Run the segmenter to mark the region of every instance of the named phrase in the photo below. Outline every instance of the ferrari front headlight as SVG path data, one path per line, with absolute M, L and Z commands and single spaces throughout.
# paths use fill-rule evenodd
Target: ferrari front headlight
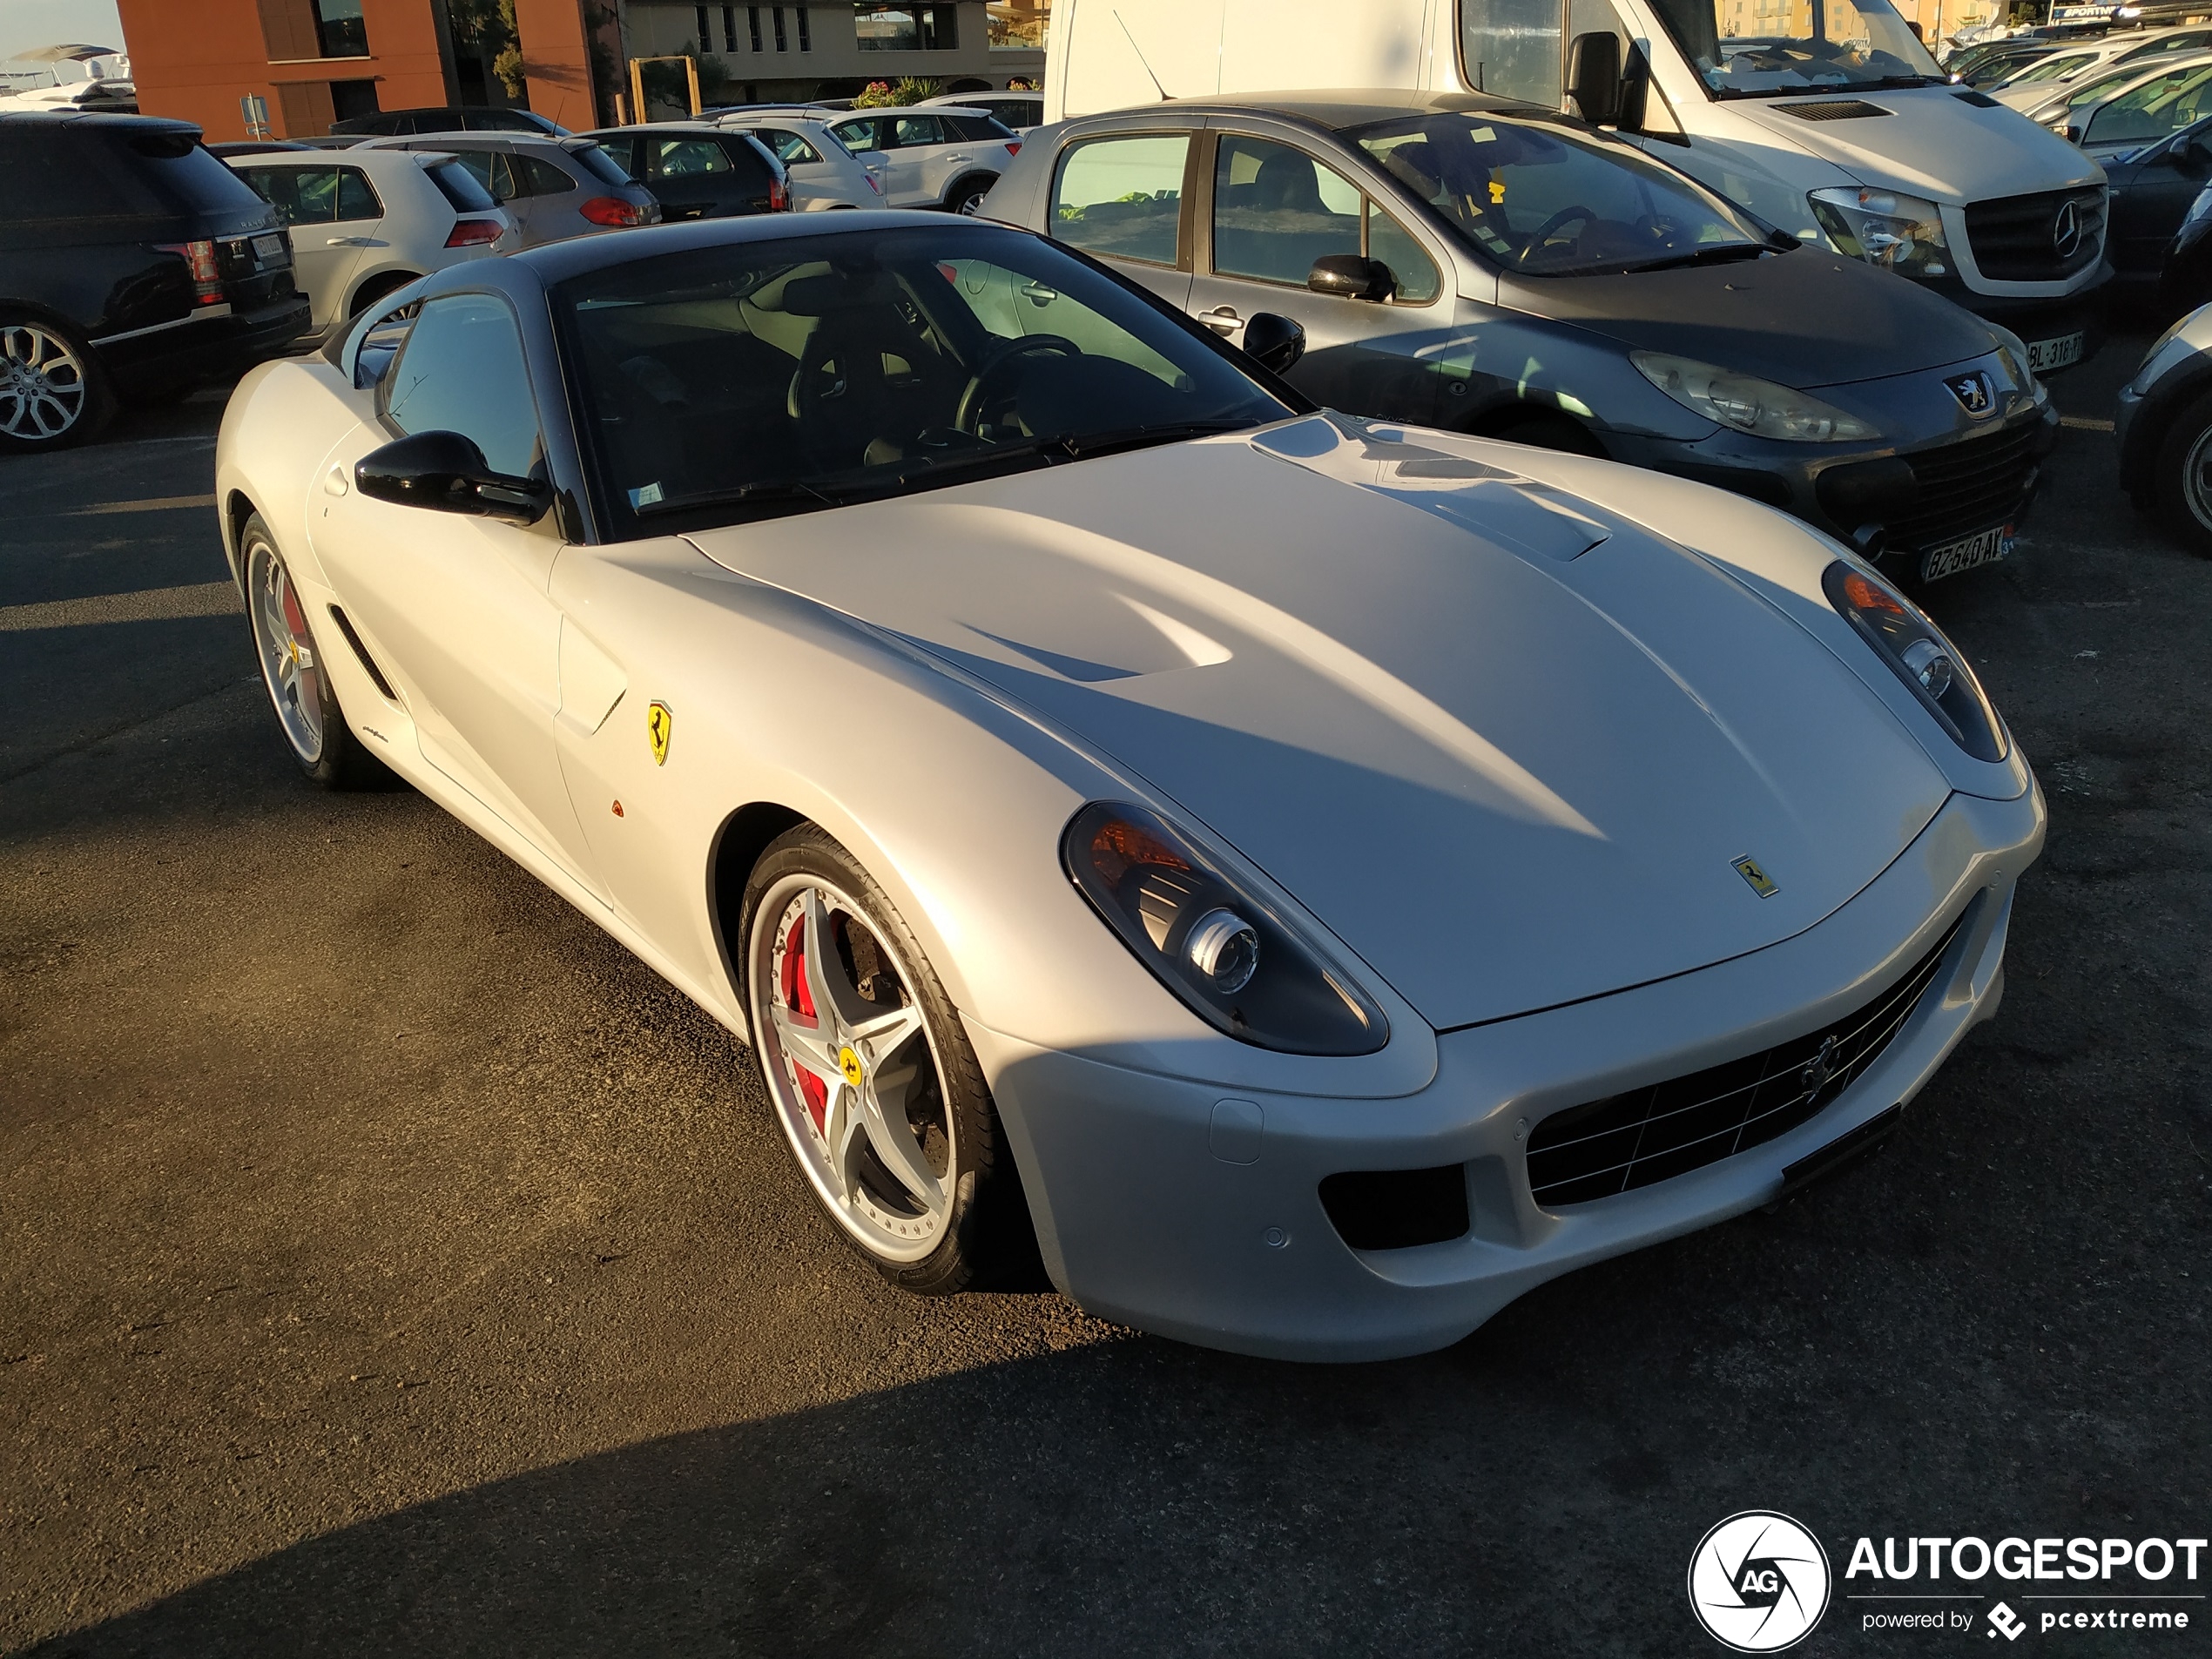
M 1295 1054 L 1349 1055 L 1374 1052 L 1386 1043 L 1389 1028 L 1381 1009 L 1285 920 L 1153 813 L 1131 805 L 1103 803 L 1088 806 L 1072 819 L 1062 839 L 1062 860 L 1074 883 L 1135 955 L 1188 1005 L 1219 1030 L 1259 1047 Z
M 1947 274 L 1947 245 L 1939 206 L 1929 199 L 1858 185 L 1811 192 L 1808 206 L 1838 253 L 1911 276 L 1937 277 Z
M 1823 587 L 1833 608 L 1851 623 L 1967 754 L 1986 762 L 2002 761 L 2009 750 L 2005 728 L 1971 668 L 1931 619 L 1887 584 L 1858 566 L 1838 560 L 1824 571 Z
M 1828 442 L 1878 438 L 1878 428 L 1809 395 L 1779 384 L 1690 359 L 1638 349 L 1629 354 L 1634 366 L 1659 389 L 1685 407 L 1715 422 L 1758 436 L 1791 442 Z

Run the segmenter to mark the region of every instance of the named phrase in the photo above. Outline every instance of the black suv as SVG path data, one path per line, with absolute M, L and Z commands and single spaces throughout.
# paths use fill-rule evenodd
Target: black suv
M 568 132 L 546 118 L 525 110 L 482 106 L 436 106 L 385 111 L 335 121 L 329 129 L 333 135 L 385 136 L 481 131 L 509 132 L 555 138 L 569 136 Z
M 151 400 L 233 374 L 280 351 L 309 328 L 309 300 L 294 287 L 291 245 L 272 207 L 200 143 L 200 129 L 183 122 L 111 113 L 0 114 L 0 173 L 10 182 L 0 199 L 0 449 L 57 448 L 86 439 L 105 423 L 118 396 Z

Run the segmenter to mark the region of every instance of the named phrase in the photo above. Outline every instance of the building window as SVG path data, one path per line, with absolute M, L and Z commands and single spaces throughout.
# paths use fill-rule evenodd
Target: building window
M 735 52 L 738 46 L 735 6 L 725 5 L 722 9 L 723 34 L 725 51 Z
M 798 30 L 799 48 L 801 52 L 811 52 L 811 34 L 808 8 L 803 4 L 795 8 Z
M 322 57 L 367 57 L 369 53 L 361 0 L 316 0 L 315 9 L 319 51 Z
M 954 50 L 957 48 L 956 10 L 953 4 L 889 3 L 883 0 L 862 0 L 855 6 L 857 45 L 861 51 Z
M 777 5 L 772 8 L 772 17 L 776 51 L 782 52 L 787 51 L 787 43 L 784 6 Z
M 711 51 L 712 37 L 711 32 L 709 8 L 705 5 L 695 6 L 697 51 L 703 54 Z
M 763 51 L 763 42 L 759 5 L 748 5 L 746 9 L 751 50 L 757 54 Z
M 376 81 L 361 79 L 331 82 L 329 85 L 334 120 L 346 120 L 377 113 L 380 108 Z
M 1051 8 L 1051 0 L 991 0 L 986 10 L 988 44 L 993 49 L 1043 51 Z

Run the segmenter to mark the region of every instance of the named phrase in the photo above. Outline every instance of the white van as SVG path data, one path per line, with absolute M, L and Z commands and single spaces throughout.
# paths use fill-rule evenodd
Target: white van
M 1043 113 L 1047 121 L 1184 97 L 1298 89 L 1381 88 L 1489 92 L 1571 111 L 1627 134 L 1645 149 L 1788 232 L 1919 280 L 2023 335 L 2038 371 L 2059 370 L 2085 356 L 2094 318 L 2084 300 L 2111 274 L 2104 256 L 2106 198 L 2101 168 L 2060 137 L 1978 91 L 1952 84 L 1888 0 L 1057 0 L 1052 16 Z

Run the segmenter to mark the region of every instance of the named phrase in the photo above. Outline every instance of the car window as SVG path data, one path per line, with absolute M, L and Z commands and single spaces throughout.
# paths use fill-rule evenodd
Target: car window
M 1363 194 L 1338 172 L 1293 146 L 1247 136 L 1224 135 L 1217 150 L 1213 208 L 1213 268 L 1218 273 L 1303 287 L 1315 261 L 1324 256 L 1361 253 Z
M 688 177 L 731 172 L 732 165 L 718 143 L 704 138 L 648 139 L 646 151 L 649 178 Z
M 487 211 L 496 206 L 496 203 L 484 185 L 459 160 L 445 160 L 425 168 L 426 175 L 457 212 L 475 212 Z
M 832 128 L 833 135 L 849 150 L 856 153 L 873 152 L 881 148 L 878 123 L 872 118 L 844 123 Z
M 539 437 L 523 342 L 515 318 L 503 301 L 488 294 L 445 296 L 425 303 L 409 332 L 398 361 L 384 379 L 384 415 L 404 434 L 443 430 L 457 432 L 475 442 L 492 470 L 510 475 L 528 475 L 538 461 Z
M 496 152 L 473 150 L 461 150 L 455 152 L 457 164 L 474 178 L 495 203 L 507 199 L 512 192 L 504 176 L 505 169 L 498 164 L 502 160 Z
M 891 146 L 902 148 L 928 145 L 947 140 L 937 118 L 921 115 L 903 115 L 891 118 L 889 124 L 892 129 Z
M 248 185 L 275 208 L 280 221 L 287 226 L 333 222 L 338 218 L 338 169 L 326 166 L 306 167 L 268 165 L 244 169 L 241 175 Z
M 1099 255 L 1172 266 L 1178 262 L 1183 190 L 1191 136 L 1186 133 L 1136 135 L 1088 140 L 1071 145 L 1061 158 L 1052 203 L 1050 233 L 1056 239 Z
M 753 130 L 755 136 L 765 143 L 786 165 L 820 162 L 823 158 L 821 153 L 800 134 L 785 129 L 762 128 Z
M 2083 137 L 2086 143 L 2141 142 L 2163 138 L 2212 112 L 2212 64 L 2197 68 L 2169 71 L 2112 100 L 2094 113 Z
M 1690 180 L 1623 145 L 1589 137 L 1562 123 L 1485 113 L 1416 117 L 1361 129 L 1349 136 L 1454 235 L 1485 255 L 1528 274 L 1563 274 L 1634 269 L 1681 260 L 1726 246 L 1757 248 L 1767 239 L 1765 232 Z
M 1367 206 L 1367 257 L 1387 266 L 1393 278 L 1394 299 L 1407 304 L 1425 304 L 1435 299 L 1441 289 L 1441 279 L 1435 265 L 1416 239 L 1390 213 L 1370 198 Z
M 2094 55 L 2074 55 L 2051 58 L 2033 64 L 2014 79 L 2021 83 L 2038 82 L 2068 76 L 2094 64 L 2097 60 Z
M 575 404 L 593 413 L 586 440 L 610 520 L 618 534 L 662 534 L 930 489 L 946 482 L 1077 459 L 1085 435 L 1132 446 L 1218 424 L 1246 428 L 1292 412 L 1246 374 L 1234 353 L 1123 284 L 1039 237 L 948 222 L 853 237 L 787 238 L 661 254 L 582 273 L 555 289 L 551 307 L 578 384 Z
M 602 184 L 617 187 L 631 185 L 634 181 L 622 163 L 624 158 L 597 142 L 569 146 L 565 152 L 575 162 Z
M 335 217 L 338 221 L 358 221 L 380 219 L 384 212 L 381 200 L 366 174 L 356 167 L 343 167 L 337 170 Z
M 539 157 L 518 154 L 507 158 L 516 178 L 516 194 L 531 196 L 564 195 L 577 189 L 579 182 L 558 166 Z

